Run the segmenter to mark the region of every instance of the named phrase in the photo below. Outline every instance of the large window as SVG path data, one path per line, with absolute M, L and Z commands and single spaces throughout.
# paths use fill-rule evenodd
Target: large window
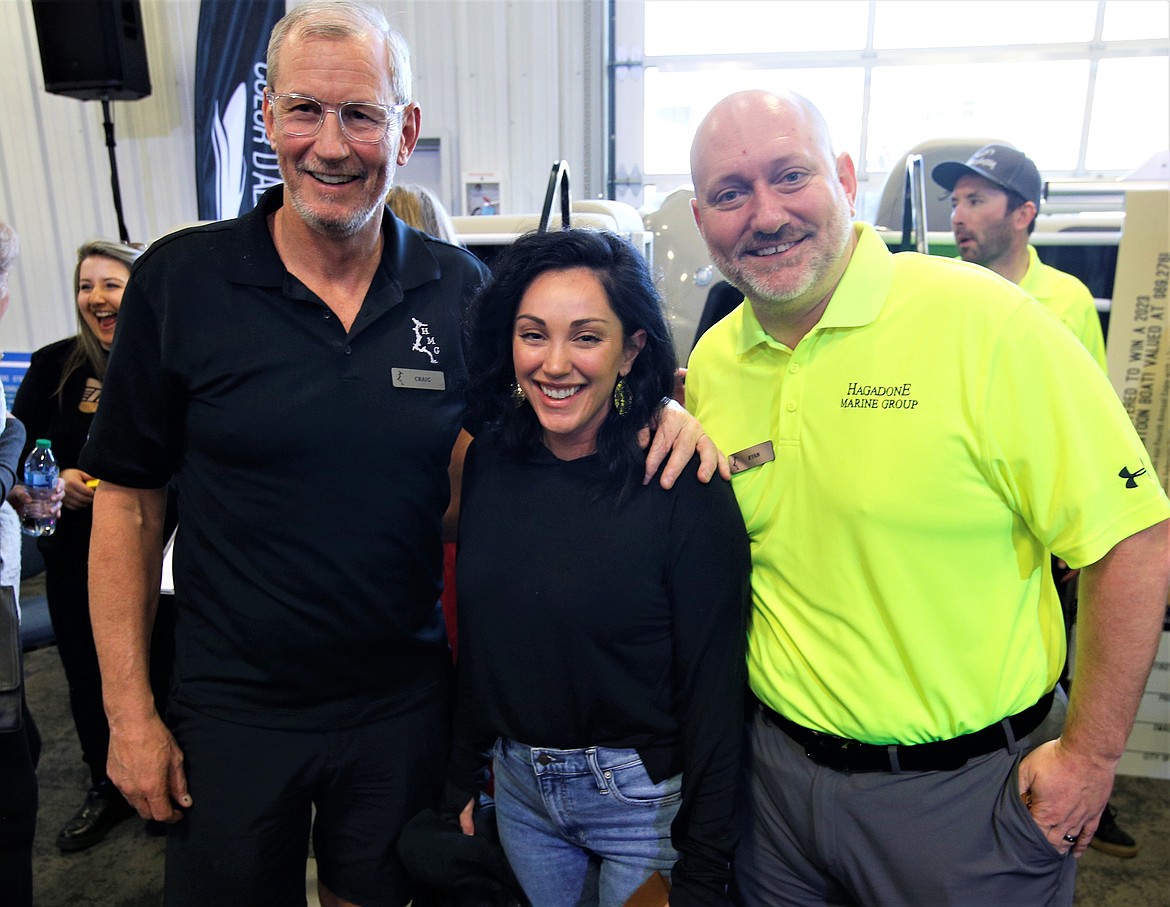
M 920 141 L 945 137 L 989 137 L 1008 141 L 1027 151 L 1048 178 L 1122 176 L 1170 147 L 1170 3 L 1154 0 L 876 0 L 614 0 L 614 196 L 650 208 L 674 188 L 689 185 L 689 145 L 698 122 L 717 99 L 744 88 L 789 88 L 809 97 L 826 114 L 837 148 L 851 153 L 862 181 L 862 216 L 870 215 L 887 173 Z

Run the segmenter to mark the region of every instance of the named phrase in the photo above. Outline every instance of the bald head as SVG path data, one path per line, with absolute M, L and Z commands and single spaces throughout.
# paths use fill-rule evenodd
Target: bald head
M 748 297 L 765 331 L 785 343 L 795 343 L 819 318 L 848 263 L 855 241 L 851 223 L 857 186 L 853 165 L 847 153 L 834 157 L 825 120 L 812 104 L 797 94 L 750 91 L 734 94 L 719 102 L 699 125 L 690 154 L 695 193 L 691 208 L 712 259 L 725 278 Z
M 758 136 L 794 135 L 800 137 L 809 148 L 830 164 L 834 159 L 832 144 L 827 124 L 819 110 L 806 98 L 793 92 L 772 93 L 760 90 L 748 90 L 732 94 L 717 103 L 701 121 L 692 143 L 690 157 L 692 178 L 696 186 L 707 176 L 706 166 L 713 147 L 733 136 L 741 136 L 752 142 Z

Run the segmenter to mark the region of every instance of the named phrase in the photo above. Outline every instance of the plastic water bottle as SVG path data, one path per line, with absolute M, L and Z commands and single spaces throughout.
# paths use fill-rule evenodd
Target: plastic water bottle
M 56 488 L 59 471 L 48 439 L 37 439 L 24 464 L 24 480 L 30 499 L 24 510 L 21 527 L 23 533 L 32 536 L 49 536 L 55 531 L 56 523 L 51 498 Z

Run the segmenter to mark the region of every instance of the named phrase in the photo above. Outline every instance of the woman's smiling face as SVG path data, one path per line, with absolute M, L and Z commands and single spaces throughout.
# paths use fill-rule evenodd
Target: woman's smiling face
M 619 377 L 627 374 L 645 340 L 645 331 L 636 331 L 628 340 L 599 279 L 587 267 L 544 272 L 530 284 L 517 309 L 513 335 L 513 362 L 517 380 L 542 425 L 544 444 L 560 459 L 574 459 L 594 452 L 598 430 L 610 407 L 614 387 Z
M 77 305 L 83 320 L 90 327 L 104 349 L 109 350 L 113 341 L 117 317 L 123 294 L 130 272 L 126 265 L 114 259 L 96 255 L 85 258 L 80 265 L 78 282 Z

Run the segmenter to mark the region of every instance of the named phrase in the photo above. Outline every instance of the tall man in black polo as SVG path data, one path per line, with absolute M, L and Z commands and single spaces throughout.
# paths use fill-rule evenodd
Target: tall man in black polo
M 434 766 L 444 760 L 450 665 L 437 597 L 448 457 L 460 428 L 463 370 L 459 319 L 485 271 L 466 251 L 425 238 L 384 213 L 383 201 L 396 169 L 408 160 L 420 132 L 407 48 L 378 11 L 351 4 L 310 3 L 280 20 L 270 41 L 264 121 L 284 178 L 247 216 L 165 237 L 144 256 L 128 288 L 102 406 L 83 462 L 102 482 L 95 499 L 91 605 L 111 728 L 110 775 L 143 816 L 176 823 L 168 840 L 166 902 L 193 905 L 303 902 L 311 806 L 317 807 L 312 832 L 323 904 L 402 905 L 411 892 L 392 851 L 394 829 L 434 798 Z M 144 662 L 159 574 L 163 488 L 174 480 L 181 504 L 174 577 L 180 595 L 173 711 L 166 727 L 150 705 Z

